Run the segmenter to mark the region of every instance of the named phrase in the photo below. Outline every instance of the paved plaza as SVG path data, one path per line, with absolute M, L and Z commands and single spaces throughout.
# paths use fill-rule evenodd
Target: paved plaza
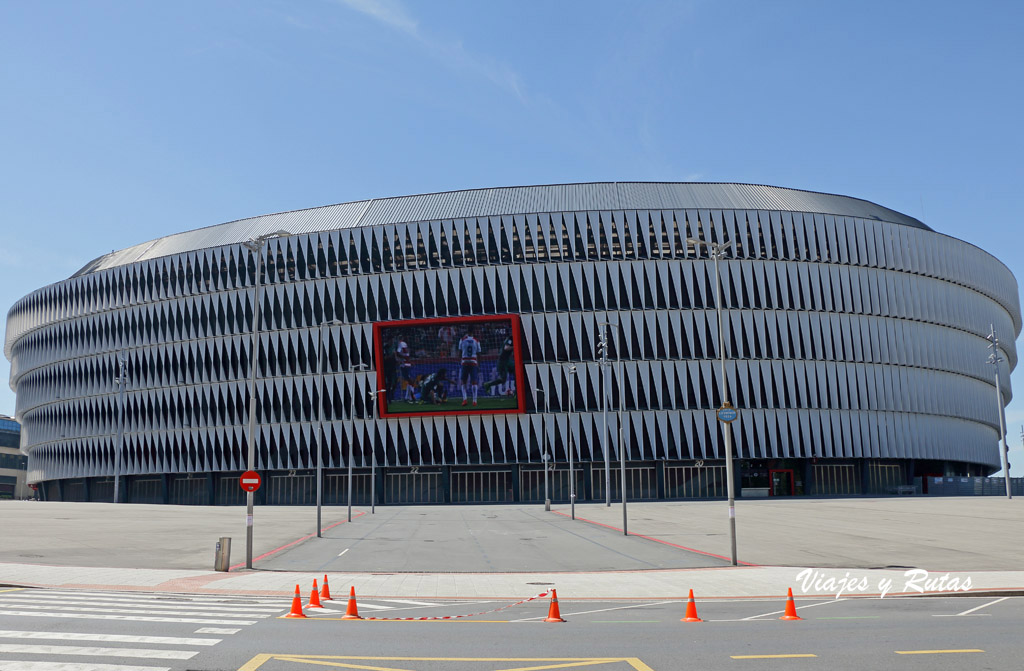
M 907 569 L 921 569 L 972 578 L 972 590 L 1024 590 L 1018 539 L 1024 535 L 1024 506 L 1017 500 L 976 497 L 741 501 L 736 508 L 740 567 L 727 567 L 728 529 L 725 502 L 638 503 L 628 506 L 630 536 L 621 534 L 622 507 L 592 504 L 576 506 L 577 520 L 568 519 L 568 505 L 545 512 L 542 506 L 380 506 L 375 513 L 357 508 L 350 524 L 344 508 L 325 508 L 323 538 L 314 537 L 315 508 L 276 507 L 256 508 L 255 571 L 238 570 L 244 559 L 244 508 L 21 502 L 0 502 L 0 584 L 285 595 L 317 574 L 330 574 L 332 582 L 355 585 L 361 594 L 477 598 L 522 596 L 552 584 L 579 598 L 682 598 L 690 587 L 709 597 L 762 596 L 796 586 L 802 568 L 818 569 L 823 577 L 868 576 L 872 586 L 887 577 L 899 586 Z M 214 544 L 220 536 L 233 537 L 232 573 L 213 572 Z M 803 593 L 829 593 L 832 586 L 821 584 Z

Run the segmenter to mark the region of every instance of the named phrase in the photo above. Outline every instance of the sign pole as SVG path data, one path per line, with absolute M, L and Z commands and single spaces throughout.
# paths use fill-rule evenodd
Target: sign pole
M 252 344 L 250 353 L 251 371 L 249 401 L 249 417 L 247 437 L 247 467 L 251 472 L 255 467 L 255 440 L 254 431 L 256 416 L 256 386 L 259 320 L 260 316 L 260 298 L 259 294 L 261 278 L 261 249 L 263 245 L 262 241 L 249 248 L 253 251 L 255 258 L 254 302 L 253 311 Z M 254 490 L 247 493 L 246 502 L 246 569 L 252 569 L 253 548 Z

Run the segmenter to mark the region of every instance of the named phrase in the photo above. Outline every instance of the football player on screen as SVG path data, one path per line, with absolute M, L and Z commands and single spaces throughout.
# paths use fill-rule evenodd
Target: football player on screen
M 461 370 L 460 383 L 463 400 L 461 405 L 466 406 L 469 401 L 467 390 L 467 383 L 470 387 L 472 392 L 472 405 L 477 406 L 478 380 L 478 373 L 479 367 L 478 356 L 481 351 L 481 343 L 476 339 L 474 331 L 468 331 L 459 342 L 458 346 L 461 356 Z
M 447 371 L 444 367 L 423 378 L 420 383 L 420 398 L 419 403 L 423 404 L 429 401 L 434 404 L 441 404 L 447 400 L 447 392 L 446 388 L 447 376 Z
M 409 345 L 404 339 L 400 339 L 396 349 L 396 358 L 399 363 L 399 367 L 401 378 L 405 384 L 405 399 L 411 402 L 415 400 L 415 381 L 412 374 L 411 350 Z
M 496 386 L 498 387 L 498 393 L 506 395 L 510 393 L 512 381 L 514 378 L 515 362 L 513 338 L 509 337 L 505 339 L 501 352 L 499 355 L 495 371 L 495 378 L 483 384 L 486 393 Z

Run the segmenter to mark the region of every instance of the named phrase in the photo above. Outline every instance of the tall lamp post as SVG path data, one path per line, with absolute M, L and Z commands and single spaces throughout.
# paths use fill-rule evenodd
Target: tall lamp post
M 549 466 L 550 456 L 547 449 L 547 444 L 546 425 L 547 415 L 550 411 L 550 398 L 545 388 L 535 388 L 534 403 L 536 408 L 536 393 L 540 393 L 544 395 L 545 403 L 545 415 L 543 423 L 544 431 L 541 441 L 542 462 L 544 470 L 544 481 L 545 511 L 550 511 L 551 499 L 550 500 L 549 477 L 548 470 Z
M 570 501 L 571 519 L 575 520 L 575 510 L 576 490 L 575 492 L 576 478 L 574 464 L 574 451 L 573 428 L 572 424 L 573 420 L 575 391 L 575 387 L 574 383 L 577 370 L 575 363 L 568 366 L 569 377 L 569 410 L 568 427 L 569 438 L 568 445 L 570 478 L 569 479 L 569 493 Z M 1024 427 L 1022 427 L 1022 434 L 1024 434 Z
M 992 350 L 987 362 L 993 365 L 995 373 L 995 383 L 997 399 L 997 412 L 999 420 L 999 429 L 1001 445 L 1000 454 L 1007 499 L 1012 499 L 1011 483 L 1008 470 L 1008 461 L 1007 457 L 1008 449 L 1006 441 L 1006 436 L 1004 410 L 1000 384 L 999 365 L 1003 360 L 998 351 L 999 342 L 994 330 L 994 325 L 990 325 L 990 334 L 986 337 L 990 342 L 988 348 Z
M 325 397 L 324 388 L 326 365 L 324 354 L 325 329 L 343 324 L 335 319 L 321 324 L 319 330 L 319 338 L 317 351 L 319 379 L 318 396 L 319 400 L 318 417 L 316 476 L 316 534 L 318 538 L 322 538 L 322 496 L 323 474 L 323 429 L 324 401 Z
M 260 298 L 259 293 L 261 280 L 262 260 L 262 249 L 268 240 L 291 235 L 288 231 L 280 230 L 279 231 L 258 236 L 242 243 L 255 257 L 255 271 L 252 337 L 250 361 L 249 418 L 247 434 L 247 471 L 255 470 L 255 451 L 254 432 L 256 413 L 256 403 L 255 390 L 257 370 L 257 358 L 260 309 Z M 253 541 L 253 518 L 254 492 L 250 491 L 247 494 L 246 538 L 246 569 L 252 569 Z
M 623 387 L 624 383 L 623 372 L 623 365 L 620 334 L 617 322 L 600 322 L 602 329 L 600 346 L 602 351 L 602 364 L 610 370 L 611 364 L 607 357 L 608 344 L 606 328 L 610 326 L 615 328 L 615 342 L 618 374 L 617 389 L 617 405 L 618 447 L 620 463 L 620 485 L 623 519 L 623 534 L 628 536 L 627 502 L 626 487 L 627 483 L 626 458 L 626 447 L 623 440 L 623 431 L 622 412 L 624 408 Z M 606 505 L 611 506 L 610 487 L 610 469 L 606 473 L 606 484 L 607 490 Z M 606 453 L 606 468 L 610 463 L 610 455 Z M 607 434 L 607 415 L 605 411 L 605 431 Z M 605 390 L 604 383 L 601 391 Z
M 374 440 L 371 445 L 371 514 L 375 514 L 375 481 L 376 459 L 376 432 L 374 428 Z M 371 410 L 370 417 L 372 423 L 375 423 L 376 417 L 377 398 L 382 393 L 386 395 L 387 389 L 378 389 L 367 392 L 371 400 Z
M 608 401 L 605 369 L 608 363 L 607 322 L 600 322 L 601 329 L 598 334 L 598 351 L 600 358 L 599 363 L 601 374 L 601 388 L 603 427 L 602 436 L 602 449 L 604 458 L 606 507 L 610 507 L 611 503 L 610 479 L 610 454 L 608 450 L 608 433 L 607 410 Z
M 722 295 L 722 288 L 719 272 L 719 260 L 725 258 L 726 253 L 732 245 L 732 241 L 724 244 L 693 238 L 687 238 L 687 242 L 695 246 L 702 246 L 707 247 L 714 262 L 716 282 L 716 306 L 719 328 L 719 347 L 721 368 L 722 407 L 719 411 L 730 409 L 727 376 L 726 378 L 723 320 Z M 721 420 L 722 415 L 718 415 L 723 424 L 723 429 L 725 448 L 729 524 L 731 549 L 731 562 L 734 566 L 738 564 L 737 557 L 735 515 L 735 499 L 731 437 L 731 420 Z
M 114 480 L 113 503 L 120 503 L 120 497 L 121 454 L 123 447 L 123 442 L 125 418 L 125 392 L 127 384 L 127 355 L 122 352 L 117 356 L 118 368 L 118 374 L 113 381 L 119 386 L 118 411 L 118 428 L 115 446 Z

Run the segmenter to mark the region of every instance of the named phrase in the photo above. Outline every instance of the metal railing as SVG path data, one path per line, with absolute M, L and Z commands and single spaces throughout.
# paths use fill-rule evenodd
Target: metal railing
M 918 477 L 914 479 L 918 492 L 932 496 L 1006 496 L 1005 480 L 1001 477 L 979 477 L 957 476 L 955 477 Z M 1010 477 L 1012 495 L 1024 496 L 1024 478 L 1018 478 Z

